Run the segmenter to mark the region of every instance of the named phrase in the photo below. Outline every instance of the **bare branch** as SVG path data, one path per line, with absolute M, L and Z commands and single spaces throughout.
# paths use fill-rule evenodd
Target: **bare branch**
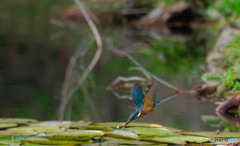
M 159 105 L 168 101 L 179 95 L 180 95 L 180 93 L 176 93 L 174 94 L 169 96 L 161 100 L 159 104 L 156 105 Z
M 91 19 L 83 4 L 80 0 L 74 0 L 78 8 L 79 9 L 86 20 L 93 33 L 94 36 L 98 47 L 96 52 L 93 58 L 87 68 L 83 73 L 79 80 L 77 81 L 77 85 L 73 87 L 67 95 L 67 96 L 62 97 L 65 98 L 61 100 L 61 103 L 59 111 L 59 120 L 63 120 L 64 112 L 68 103 L 71 98 L 80 87 L 84 81 L 87 77 L 91 70 L 93 69 L 100 57 L 102 52 L 102 40 L 100 35 L 94 23 Z M 72 66 L 69 67 L 72 68 Z M 75 61 L 74 59 L 73 61 Z
M 121 81 L 127 82 L 128 81 L 137 81 L 135 80 L 142 81 L 146 81 L 146 79 L 141 77 L 136 76 L 130 77 L 126 77 L 118 76 L 111 84 L 111 86 L 113 86 L 120 82 Z

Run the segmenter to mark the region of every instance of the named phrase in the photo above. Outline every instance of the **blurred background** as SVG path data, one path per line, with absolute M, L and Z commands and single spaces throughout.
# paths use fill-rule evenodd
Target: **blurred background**
M 228 5 L 223 5 L 227 0 L 212 1 L 206 0 L 131 0 L 82 0 L 84 4 L 101 35 L 103 43 L 103 50 L 99 60 L 82 85 L 72 97 L 67 105 L 64 120 L 82 120 L 96 122 L 125 122 L 131 112 L 135 111 L 135 107 L 132 101 L 126 98 L 120 99 L 111 92 L 109 85 L 118 77 L 144 76 L 140 71 L 132 69 L 137 66 L 126 57 L 115 52 L 114 49 L 125 51 L 129 54 L 150 72 L 170 83 L 182 89 L 191 89 L 202 83 L 200 78 L 205 71 L 205 59 L 207 54 L 213 47 L 220 29 L 218 25 L 232 14 L 236 4 L 230 1 Z M 84 18 L 73 1 L 59 0 L 43 0 L 39 1 L 29 0 L 1 0 L 0 13 L 0 117 L 7 117 L 32 118 L 40 120 L 57 120 L 59 108 L 61 101 L 61 94 L 68 65 L 75 52 L 79 50 L 83 53 L 78 57 L 72 74 L 78 79 L 88 66 L 96 51 L 97 45 L 91 31 Z M 156 123 L 184 130 L 215 130 L 201 120 L 201 115 L 215 115 L 216 104 L 208 100 L 204 101 L 188 95 L 181 95 L 160 105 L 150 114 L 138 120 L 140 122 Z M 158 95 L 160 100 L 174 92 L 162 85 Z M 120 93 L 126 95 L 130 95 L 130 89 Z M 72 87 L 77 83 L 72 82 Z

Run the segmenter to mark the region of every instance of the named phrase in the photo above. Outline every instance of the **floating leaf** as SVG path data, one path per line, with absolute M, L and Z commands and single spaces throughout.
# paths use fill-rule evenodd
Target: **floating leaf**
M 62 132 L 65 130 L 63 129 L 58 127 L 46 126 L 28 126 L 30 127 L 23 126 L 25 127 L 20 127 L 7 129 L 7 132 L 11 135 L 25 135 L 23 136 L 27 135 L 31 136 L 32 135 L 37 135 L 37 134 L 42 132 L 43 133 L 58 132 Z
M 120 139 L 122 140 L 116 139 L 114 140 L 106 141 L 107 144 L 113 144 L 128 145 L 150 145 L 154 143 L 144 141 L 132 140 L 126 140 Z
M 172 135 L 176 135 L 176 134 L 165 128 L 151 128 L 137 127 L 133 127 L 131 128 L 127 128 L 127 129 L 136 133 L 140 135 L 140 137 L 150 137 L 157 136 Z
M 0 137 L 0 144 L 9 145 L 19 145 L 21 139 L 33 139 L 33 137 L 21 136 L 3 136 L 5 137 Z
M 105 134 L 101 131 L 93 130 L 76 130 L 74 131 L 70 131 L 58 133 L 48 134 L 44 136 L 42 136 L 42 137 L 52 140 L 62 140 L 67 141 L 65 140 L 75 141 L 75 140 L 79 141 L 90 140 L 94 137 L 104 136 L 103 135 Z
M 1 124 L 0 122 L 0 129 L 9 128 L 16 127 L 18 125 L 13 123 L 6 124 L 8 123 L 4 124 Z
M 0 139 L 0 145 L 11 145 L 19 143 L 19 141 L 14 140 L 12 137 L 8 136 L 1 136 Z
M 217 138 L 240 138 L 240 133 L 238 132 L 180 132 L 180 134 L 185 135 L 189 135 L 200 136 L 212 138 L 212 137 Z
M 138 135 L 135 133 L 131 131 L 125 130 L 114 129 L 114 131 L 112 132 L 107 132 L 106 131 L 105 136 L 107 136 L 120 139 L 128 139 L 126 140 L 138 139 Z
M 158 128 L 163 127 L 162 125 L 150 123 L 131 123 L 126 126 L 128 127 L 145 127 L 154 128 Z M 107 127 L 116 128 L 122 128 L 125 123 L 119 122 L 106 122 L 104 123 L 96 123 L 95 125 L 103 126 Z
M 159 143 L 164 143 L 177 144 L 194 143 L 199 143 L 210 142 L 210 138 L 203 137 L 193 136 L 176 135 L 172 135 L 168 136 L 163 136 L 155 138 L 141 138 L 140 140 L 152 142 Z
M 126 123 L 118 122 L 106 122 L 102 123 L 96 123 L 95 125 L 107 127 L 114 128 L 119 128 L 124 127 L 122 126 Z
M 50 126 L 54 127 L 58 127 L 56 126 L 60 127 L 72 125 L 73 123 L 69 121 L 48 121 L 46 122 L 42 122 L 38 123 L 30 124 L 30 126 L 45 126 L 50 127 Z
M 144 127 L 155 128 L 159 128 L 164 126 L 157 124 L 153 124 L 149 123 L 151 124 L 147 123 L 131 123 L 126 126 L 128 127 Z
M 0 123 L 5 123 L 10 124 L 11 123 L 20 124 L 33 123 L 38 121 L 33 119 L 29 119 L 15 118 L 0 118 Z
M 21 144 L 26 144 L 30 143 L 30 144 L 45 145 L 80 145 L 86 143 L 92 143 L 92 141 L 88 141 L 84 142 L 80 141 L 66 141 L 50 140 L 35 140 L 23 139 L 22 141 L 21 139 Z
M 92 125 L 85 126 L 77 124 L 75 124 L 70 126 L 69 125 L 69 129 L 82 129 L 93 130 L 97 130 L 110 131 L 114 129 L 111 128 L 102 126 Z

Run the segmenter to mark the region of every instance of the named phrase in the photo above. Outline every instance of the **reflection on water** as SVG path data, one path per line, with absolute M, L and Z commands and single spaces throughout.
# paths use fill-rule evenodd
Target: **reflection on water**
M 69 58 L 82 38 L 88 38 L 89 30 L 87 26 L 82 25 L 72 30 L 49 23 L 51 18 L 57 18 L 59 13 L 72 3 L 61 0 L 51 2 L 43 1 L 41 3 L 29 0 L 24 0 L 13 3 L 8 0 L 4 0 L 0 8 L 0 96 L 2 101 L 0 103 L 0 117 L 13 117 L 34 118 L 40 120 L 50 120 L 57 119 L 57 112 L 60 100 L 59 99 L 66 68 Z M 204 56 L 202 52 L 206 51 L 206 46 L 204 43 L 199 48 L 201 56 L 199 57 L 198 51 L 194 51 L 194 47 L 195 43 L 191 40 L 187 42 L 173 44 L 174 41 L 164 41 L 148 40 L 148 43 L 143 39 L 126 36 L 123 33 L 122 28 L 117 27 L 102 29 L 101 31 L 105 39 L 112 40 L 115 47 L 128 49 L 132 56 L 151 72 L 159 76 L 169 82 L 183 89 L 190 89 L 200 83 L 201 70 L 200 69 Z M 70 101 L 68 110 L 66 112 L 66 119 L 77 120 L 87 120 L 95 122 L 102 121 L 126 121 L 130 113 L 135 110 L 134 104 L 129 100 L 125 99 L 121 100 L 116 98 L 106 87 L 118 76 L 130 76 L 139 75 L 139 72 L 129 71 L 129 67 L 134 67 L 134 64 L 126 58 L 117 55 L 105 48 L 102 56 L 97 65 L 86 81 L 86 89 L 95 105 L 96 111 L 85 98 L 86 93 L 81 90 L 77 92 L 75 97 Z M 159 106 L 151 113 L 137 121 L 157 123 L 185 130 L 207 130 L 210 128 L 201 121 L 200 116 L 208 114 L 214 114 L 215 107 L 212 103 L 199 101 L 194 97 L 181 95 Z M 86 67 L 94 52 L 94 45 L 89 53 L 83 58 L 81 58 L 82 68 Z M 162 86 L 159 92 L 163 95 L 159 99 L 164 98 L 172 92 Z

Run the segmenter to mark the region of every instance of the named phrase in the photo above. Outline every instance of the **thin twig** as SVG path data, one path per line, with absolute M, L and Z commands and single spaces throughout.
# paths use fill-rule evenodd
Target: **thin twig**
M 80 0 L 74 0 L 74 1 L 77 5 L 82 14 L 86 20 L 88 24 L 91 29 L 96 40 L 97 45 L 98 47 L 96 52 L 91 62 L 81 77 L 78 81 L 78 84 L 81 85 L 88 75 L 89 73 L 93 68 L 96 64 L 99 59 L 102 52 L 102 40 L 100 35 L 94 23 L 89 16 L 83 4 Z
M 169 96 L 161 100 L 159 104 L 156 105 L 159 105 L 166 102 L 179 95 L 180 95 L 180 93 L 176 93 L 174 94 Z
M 91 19 L 83 4 L 80 0 L 74 0 L 78 8 L 79 9 L 86 20 L 94 36 L 98 47 L 96 52 L 93 58 L 87 68 L 83 73 L 79 80 L 77 81 L 77 85 L 72 88 L 67 96 L 65 96 L 61 103 L 61 105 L 59 111 L 59 120 L 63 120 L 64 114 L 64 112 L 68 103 L 71 98 L 80 87 L 92 69 L 93 69 L 100 57 L 102 52 L 102 40 L 100 35 L 94 23 Z
M 129 95 L 121 95 L 113 90 L 112 89 L 112 93 L 115 94 L 113 95 L 119 99 L 131 99 Z
M 147 76 L 149 77 L 147 78 L 151 78 L 151 77 L 160 83 L 171 89 L 173 89 L 175 92 L 180 93 L 184 93 L 191 94 L 192 92 L 192 90 L 183 90 L 174 86 L 160 78 L 146 70 L 144 67 L 131 56 L 126 52 L 125 51 L 121 51 L 116 49 L 111 48 L 111 50 L 119 54 L 121 54 L 125 56 L 130 60 L 136 65 L 137 65 L 142 72 Z
M 114 86 L 121 81 L 127 82 L 130 81 L 138 81 L 136 80 L 141 81 L 146 81 L 146 79 L 141 77 L 136 76 L 128 77 L 119 76 L 109 85 Z

